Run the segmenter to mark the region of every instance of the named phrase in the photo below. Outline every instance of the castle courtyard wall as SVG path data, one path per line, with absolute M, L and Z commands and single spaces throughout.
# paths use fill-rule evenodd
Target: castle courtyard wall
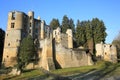
M 56 50 L 56 61 L 57 65 L 55 66 L 59 66 L 61 68 L 76 67 L 90 65 L 94 64 L 93 63 L 89 54 L 86 53 L 86 51 L 78 49 L 76 50 L 69 49 L 65 49 L 64 47 L 59 48 L 61 47 L 57 48 L 59 50 Z

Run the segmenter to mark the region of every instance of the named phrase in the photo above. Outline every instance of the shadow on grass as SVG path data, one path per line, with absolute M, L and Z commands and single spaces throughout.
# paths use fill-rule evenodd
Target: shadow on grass
M 82 75 L 85 75 L 89 73 L 94 72 L 97 70 L 95 68 L 93 69 L 88 70 L 90 71 L 78 73 L 76 75 L 74 74 L 70 76 L 67 76 L 71 79 L 75 79 L 76 80 L 76 78 L 80 78 L 78 80 L 84 76 Z
M 18 76 L 11 76 L 9 77 L 8 77 L 2 80 L 9 80 L 14 78 Z
M 66 77 L 59 75 L 55 74 L 42 68 L 40 70 L 44 73 L 46 77 L 42 80 L 46 80 L 47 79 L 48 80 L 49 77 L 52 77 L 52 80 L 73 80 L 68 77 Z
M 103 79 L 106 75 L 110 75 L 108 74 L 112 72 L 115 70 L 119 67 L 120 67 L 120 64 L 116 65 L 107 63 L 105 63 L 105 65 L 102 69 L 93 71 L 92 72 L 90 71 L 86 73 L 82 74 L 79 74 L 71 77 L 75 77 L 71 80 L 90 80 L 88 79 L 94 80 L 98 80 Z
M 24 72 L 22 73 L 30 72 L 36 69 L 27 69 L 22 71 Z
M 101 70 L 95 73 L 98 75 L 96 75 L 97 77 L 93 80 L 100 80 L 100 79 L 105 77 L 106 75 L 110 75 L 108 74 L 114 71 L 119 67 L 120 67 L 120 64 L 116 65 L 109 66 L 111 65 L 106 65 L 105 68 L 104 68 Z

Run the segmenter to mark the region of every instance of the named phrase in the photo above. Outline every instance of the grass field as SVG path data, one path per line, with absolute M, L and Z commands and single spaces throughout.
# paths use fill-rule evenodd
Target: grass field
M 120 64 L 113 64 L 109 62 L 105 62 L 101 61 L 102 62 L 98 62 L 94 65 L 90 66 L 85 66 L 79 67 L 69 68 L 59 69 L 52 71 L 51 71 L 47 74 L 42 71 L 41 69 L 31 70 L 25 70 L 20 76 L 16 76 L 4 74 L 5 75 L 0 75 L 0 80 L 24 80 L 32 78 L 38 77 L 42 79 L 52 76 L 53 76 L 53 77 L 57 75 L 66 77 L 75 78 L 77 76 L 82 76 L 81 78 L 83 79 L 84 77 L 85 79 L 90 77 L 92 76 L 95 76 L 97 80 L 98 79 L 101 77 L 105 77 L 117 75 L 120 75 Z M 89 73 L 91 72 L 94 71 L 96 71 L 88 75 L 84 75 Z

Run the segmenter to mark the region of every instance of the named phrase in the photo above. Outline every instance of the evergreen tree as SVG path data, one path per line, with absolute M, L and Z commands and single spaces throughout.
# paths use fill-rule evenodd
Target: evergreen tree
M 1 65 L 3 53 L 4 43 L 5 34 L 5 31 L 0 28 L 0 67 Z
M 53 29 L 53 30 L 57 28 L 58 27 L 60 27 L 60 24 L 58 19 L 53 18 L 51 22 L 50 23 L 50 27 L 54 28 Z
M 86 39 L 89 40 L 92 38 L 93 38 L 93 32 L 92 28 L 91 23 L 90 21 L 86 21 L 86 26 L 85 24 L 86 30 L 85 28 L 86 34 Z
M 84 22 L 80 22 L 78 19 L 77 23 L 76 32 L 76 37 L 77 45 L 80 46 L 84 46 L 84 45 L 86 42 L 86 37 L 84 24 L 86 22 L 82 21 Z
M 35 48 L 33 40 L 31 36 L 29 34 L 27 37 L 23 39 L 20 46 L 20 50 L 18 56 L 18 68 L 22 70 L 34 57 L 35 55 Z
M 86 21 L 86 27 L 85 25 L 86 29 L 85 32 L 86 30 L 86 40 L 87 38 L 86 48 L 88 48 L 92 51 L 90 52 L 93 53 L 94 47 L 93 34 L 92 25 L 91 27 L 91 22 L 90 21 Z
M 72 29 L 73 35 L 74 38 L 75 34 L 75 25 L 73 20 L 72 17 L 69 21 L 69 28 Z
M 65 16 L 64 14 L 61 27 L 62 28 L 62 32 L 65 33 L 66 33 L 67 29 L 70 28 L 69 23 L 69 19 L 66 14 Z
M 91 25 L 93 30 L 93 36 L 95 45 L 97 43 L 103 42 L 104 44 L 105 41 L 105 37 L 106 39 L 107 33 L 105 32 L 106 30 L 106 28 L 103 22 L 104 21 L 101 21 L 97 18 L 93 18 L 92 23 L 91 21 Z

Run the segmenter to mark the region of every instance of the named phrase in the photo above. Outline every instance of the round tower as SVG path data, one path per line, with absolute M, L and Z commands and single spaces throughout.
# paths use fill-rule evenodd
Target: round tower
M 13 12 L 9 12 L 8 16 L 7 31 L 6 29 L 5 41 L 4 45 L 3 60 L 2 61 L 6 67 L 13 66 L 16 64 L 17 60 L 16 59 L 19 47 L 20 46 L 21 36 L 22 31 L 24 22 L 23 20 L 24 16 L 24 13 L 17 11 L 11 11 Z
M 33 11 L 29 11 L 28 13 L 29 19 L 29 24 L 28 22 L 29 27 L 28 32 L 33 38 L 34 36 L 33 37 L 34 25 L 34 12 Z

